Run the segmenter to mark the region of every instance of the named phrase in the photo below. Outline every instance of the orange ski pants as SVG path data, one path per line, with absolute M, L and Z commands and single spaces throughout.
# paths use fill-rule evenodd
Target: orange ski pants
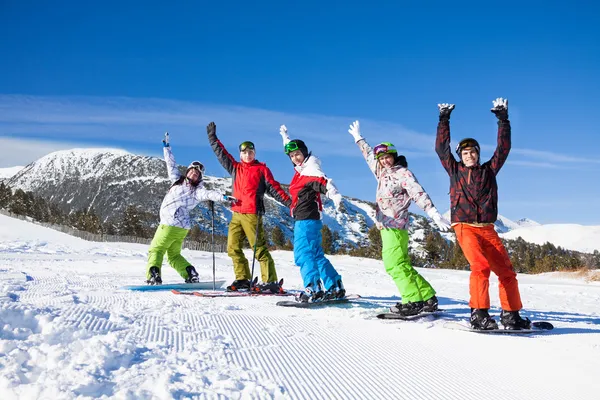
M 499 278 L 499 295 L 502 309 L 506 311 L 519 311 L 522 306 L 516 275 L 507 252 L 492 224 L 481 227 L 460 223 L 453 227 L 462 250 L 470 266 L 471 271 L 470 278 L 470 308 L 485 309 L 490 309 L 489 284 L 490 271 L 494 272 Z

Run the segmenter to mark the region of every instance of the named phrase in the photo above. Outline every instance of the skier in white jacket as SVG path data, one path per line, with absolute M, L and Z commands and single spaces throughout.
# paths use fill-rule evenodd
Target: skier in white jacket
M 194 161 L 188 167 L 184 176 L 180 174 L 169 144 L 169 136 L 167 132 L 163 141 L 165 161 L 169 178 L 172 184 L 164 198 L 160 210 L 160 222 L 150 246 L 147 267 L 147 283 L 153 285 L 162 283 L 161 270 L 164 254 L 166 253 L 170 265 L 184 278 L 186 283 L 198 282 L 198 274 L 194 267 L 181 255 L 182 244 L 191 227 L 190 213 L 201 201 L 229 202 L 234 201 L 233 197 L 225 195 L 217 191 L 204 189 L 202 182 L 204 167 L 199 161 Z

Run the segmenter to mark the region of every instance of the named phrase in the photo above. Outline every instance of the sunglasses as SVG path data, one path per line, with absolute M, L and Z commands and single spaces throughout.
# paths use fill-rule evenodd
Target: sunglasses
M 188 166 L 188 170 L 190 169 L 194 169 L 198 170 L 201 174 L 203 174 L 205 169 L 203 165 L 203 164 L 198 161 L 194 161 Z
M 249 141 L 244 141 L 246 142 L 242 142 L 239 146 L 239 151 L 242 152 L 248 150 L 255 150 L 255 147 L 253 143 Z

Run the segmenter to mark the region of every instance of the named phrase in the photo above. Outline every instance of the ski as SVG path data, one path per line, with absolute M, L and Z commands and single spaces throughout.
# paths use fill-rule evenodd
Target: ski
M 134 285 L 124 286 L 119 289 L 125 290 L 138 291 L 160 291 L 181 290 L 208 290 L 213 289 L 213 281 L 202 281 L 204 282 L 190 283 L 178 283 L 155 285 L 143 284 L 145 285 Z M 214 282 L 216 287 L 221 287 L 225 282 L 224 280 Z
M 474 329 L 467 325 L 460 323 L 451 321 L 446 323 L 442 326 L 449 329 L 459 330 L 478 333 L 485 334 L 526 334 L 539 333 L 551 330 L 555 327 L 549 322 L 545 321 L 540 321 L 532 322 L 531 329 L 514 330 L 510 330 L 501 328 L 490 330 L 484 330 Z
M 309 302 L 287 301 L 280 301 L 275 304 L 278 306 L 286 307 L 303 308 L 314 308 L 326 306 L 335 305 L 346 303 L 359 299 L 361 297 L 358 295 L 348 295 L 345 297 L 340 299 L 322 300 L 323 301 Z
M 445 310 L 438 309 L 438 310 L 431 312 L 424 312 L 414 315 L 406 316 L 396 313 L 389 312 L 385 313 L 378 314 L 377 317 L 379 319 L 392 320 L 396 320 L 411 321 L 420 319 L 426 317 L 430 316 L 437 317 L 443 314 Z

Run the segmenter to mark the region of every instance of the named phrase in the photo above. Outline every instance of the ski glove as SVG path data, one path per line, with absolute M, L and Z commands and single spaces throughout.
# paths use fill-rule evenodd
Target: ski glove
M 284 147 L 286 145 L 290 142 L 290 138 L 287 132 L 287 129 L 285 125 L 281 125 L 280 128 L 280 134 L 282 137 Z
M 170 147 L 169 140 L 169 135 L 167 131 L 164 136 L 165 136 L 163 140 L 162 141 L 164 147 L 167 148 L 165 147 Z
M 227 195 L 223 195 L 223 201 L 232 204 L 237 202 L 238 201 L 235 197 Z
M 439 228 L 440 230 L 445 232 L 450 230 L 451 228 L 451 223 L 443 217 L 435 207 L 433 207 L 427 211 L 428 216 L 430 217 Z
M 348 132 L 352 135 L 356 143 L 360 142 L 358 141 L 365 139 L 361 136 L 360 132 L 360 128 L 359 121 L 357 120 L 352 123 L 349 127 L 349 128 Z
M 444 103 L 440 103 L 442 104 L 438 104 L 439 114 L 439 119 L 442 120 L 448 120 L 450 119 L 450 115 L 453 110 L 456 106 L 454 104 Z
M 214 122 L 210 122 L 207 126 L 207 133 L 209 136 L 216 135 L 216 125 Z
M 493 101 L 493 107 L 490 111 L 495 114 L 498 119 L 502 121 L 504 120 L 508 120 L 508 99 L 498 98 L 497 99 Z

